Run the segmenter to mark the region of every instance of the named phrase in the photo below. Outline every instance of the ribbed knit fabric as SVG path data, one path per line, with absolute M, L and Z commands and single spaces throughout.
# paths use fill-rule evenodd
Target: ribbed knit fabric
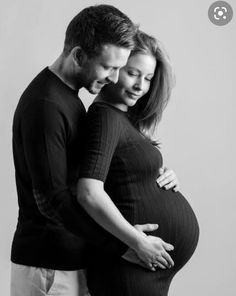
M 94 103 L 89 109 L 87 117 L 87 137 L 86 156 L 83 161 L 80 173 L 80 177 L 92 178 L 104 181 L 105 189 L 124 217 L 132 224 L 157 223 L 160 227 L 150 234 L 160 237 L 165 241 L 173 244 L 175 248 L 171 255 L 175 263 L 173 268 L 165 270 L 157 269 L 155 273 L 136 265 L 107 255 L 94 257 L 88 271 L 88 284 L 92 295 L 97 296 L 162 296 L 167 295 L 170 283 L 175 274 L 191 257 L 197 245 L 199 233 L 198 223 L 194 213 L 187 201 L 180 192 L 176 192 L 159 188 L 156 181 L 159 175 L 159 169 L 162 165 L 162 157 L 160 151 L 139 133 L 130 122 L 126 113 L 112 106 L 102 103 Z
M 93 249 L 93 244 L 120 257 L 128 247 L 103 230 L 79 205 L 73 192 L 78 180 L 79 160 L 82 156 L 83 135 L 86 112 L 82 102 L 78 97 L 78 92 L 70 88 L 65 84 L 53 73 L 46 67 L 31 82 L 22 95 L 15 111 L 13 125 L 13 149 L 19 211 L 18 221 L 12 244 L 11 261 L 17 264 L 61 270 L 76 270 L 86 267 L 87 259 Z

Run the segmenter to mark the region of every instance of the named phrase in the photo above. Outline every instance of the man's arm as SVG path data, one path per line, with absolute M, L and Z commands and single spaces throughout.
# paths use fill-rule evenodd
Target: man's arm
M 79 236 L 84 236 L 96 245 L 105 249 L 109 252 L 121 255 L 127 250 L 127 246 L 106 232 L 98 225 L 94 221 L 79 205 L 68 187 L 67 180 L 67 128 L 65 124 L 65 120 L 59 106 L 52 102 L 43 101 L 37 101 L 26 108 L 21 124 L 22 139 L 25 153 L 24 154 L 31 179 L 32 185 L 32 189 L 38 208 L 41 214 L 55 223 L 61 223 L 69 230 Z

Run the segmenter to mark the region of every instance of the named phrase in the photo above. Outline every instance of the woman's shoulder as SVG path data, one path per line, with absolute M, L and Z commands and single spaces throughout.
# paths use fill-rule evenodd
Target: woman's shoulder
M 126 113 L 120 110 L 113 106 L 106 103 L 100 102 L 95 102 L 90 105 L 90 106 L 87 113 L 89 118 L 93 117 L 97 117 L 110 118 L 111 122 L 116 121 L 122 121 L 122 116 L 123 118 L 125 114 L 122 113 Z
M 99 130 L 99 133 L 107 135 L 112 138 L 115 137 L 118 139 L 122 140 L 126 139 L 128 134 L 130 134 L 130 124 L 127 118 L 127 112 L 122 111 L 111 105 L 101 102 L 94 102 L 89 108 L 87 114 L 87 127 L 93 130 Z
M 101 130 L 105 133 L 111 131 L 113 133 L 121 135 L 124 128 L 124 122 L 122 114 L 114 107 L 107 104 L 102 103 L 98 102 L 94 102 L 89 108 L 87 114 L 87 125 L 95 129 L 95 128 Z

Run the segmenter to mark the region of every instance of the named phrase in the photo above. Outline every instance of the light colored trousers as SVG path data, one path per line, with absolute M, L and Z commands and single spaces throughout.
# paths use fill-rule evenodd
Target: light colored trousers
M 84 270 L 69 271 L 65 271 L 48 269 L 26 266 L 12 263 L 11 270 L 11 296 L 44 296 L 48 295 L 55 296 L 89 296 L 86 280 L 85 274 Z

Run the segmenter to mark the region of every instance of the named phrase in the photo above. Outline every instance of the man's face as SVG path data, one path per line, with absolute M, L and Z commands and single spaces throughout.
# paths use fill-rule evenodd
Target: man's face
M 102 46 L 101 50 L 99 55 L 91 58 L 86 57 L 81 67 L 80 78 L 83 82 L 83 86 L 92 94 L 98 94 L 104 85 L 111 82 L 115 83 L 118 81 L 119 73 L 120 68 L 126 65 L 130 52 L 130 50 L 126 48 L 120 47 L 111 44 L 107 44 Z

